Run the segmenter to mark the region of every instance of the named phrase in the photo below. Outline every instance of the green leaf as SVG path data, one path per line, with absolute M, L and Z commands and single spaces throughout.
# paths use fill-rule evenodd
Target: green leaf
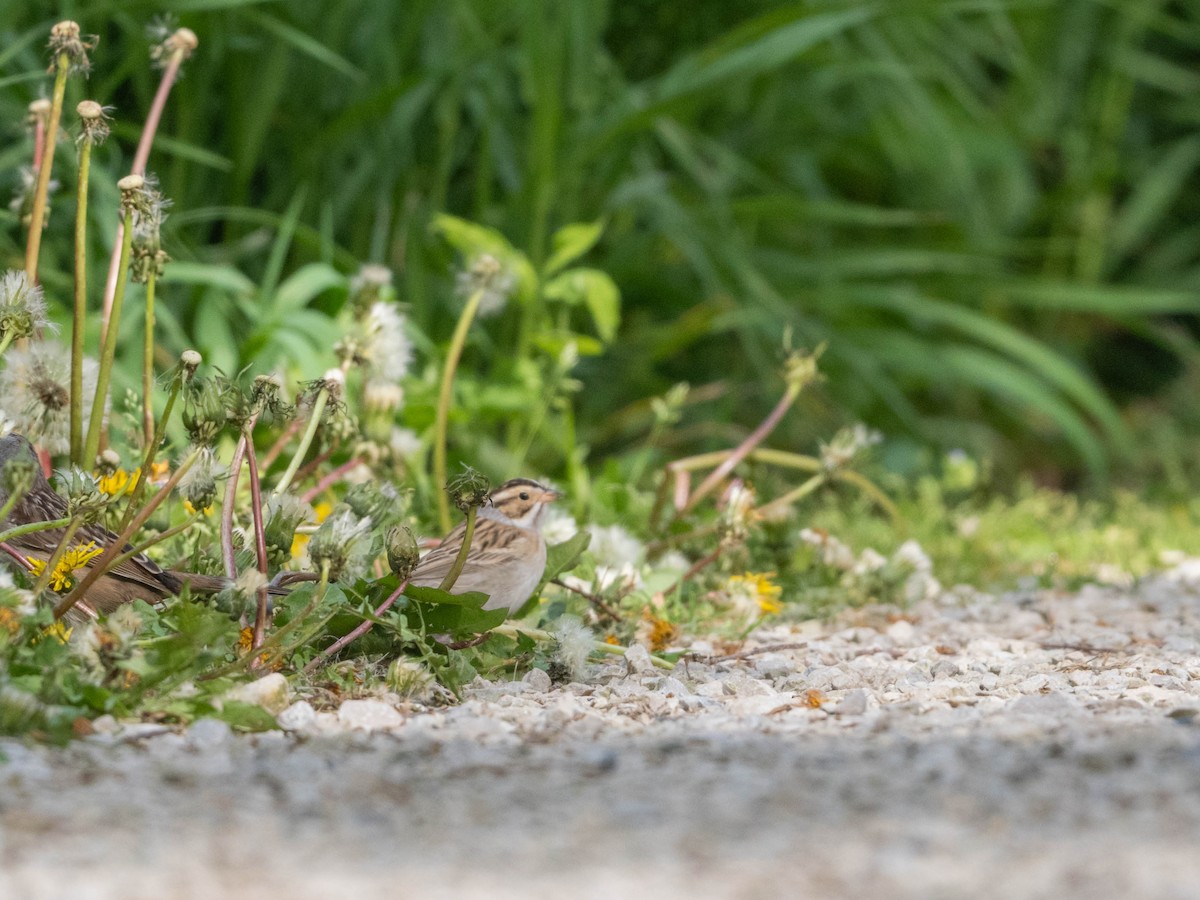
M 298 269 L 280 284 L 274 295 L 273 304 L 276 311 L 290 312 L 304 307 L 323 292 L 346 286 L 346 278 L 332 266 L 324 263 L 310 263 Z
M 580 531 L 566 541 L 547 547 L 547 562 L 541 584 L 543 585 L 562 574 L 569 572 L 577 566 L 590 543 L 592 536 L 590 532 Z
M 237 701 L 225 700 L 220 709 L 213 712 L 213 716 L 225 722 L 235 729 L 243 731 L 256 732 L 271 730 L 278 727 L 275 717 L 258 705 Z
M 613 279 L 606 273 L 599 270 L 586 268 L 574 268 L 561 273 L 545 285 L 544 293 L 547 299 L 557 300 L 574 305 L 582 304 L 587 307 L 596 326 L 597 332 L 603 341 L 609 342 L 615 337 L 620 321 L 620 291 Z
M 404 592 L 420 609 L 410 617 L 410 622 L 423 621 L 428 633 L 439 633 L 448 632 L 456 637 L 487 632 L 507 619 L 508 609 L 483 610 L 482 605 L 488 601 L 488 595 L 480 592 L 470 592 L 455 594 L 435 588 L 409 585 Z
M 184 261 L 170 261 L 164 268 L 163 283 L 180 284 L 197 284 L 218 288 L 236 294 L 252 294 L 256 288 L 253 281 L 232 266 Z
M 564 267 L 582 256 L 596 244 L 604 231 L 605 223 L 601 220 L 590 223 L 575 223 L 569 224 L 558 230 L 552 237 L 552 251 L 543 269 L 543 276 L 548 277 L 554 275 Z

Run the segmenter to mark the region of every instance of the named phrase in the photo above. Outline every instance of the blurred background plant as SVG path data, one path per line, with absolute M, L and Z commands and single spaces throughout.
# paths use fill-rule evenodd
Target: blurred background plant
M 146 109 L 158 80 L 145 64 L 148 24 L 165 11 L 202 36 L 203 46 L 176 87 L 152 165 L 177 209 L 164 226 L 175 257 L 158 290 L 164 359 L 192 343 L 222 371 L 285 366 L 313 378 L 332 361 L 320 331 L 346 297 L 327 266 L 348 274 L 365 258 L 393 267 L 416 329 L 441 343 L 455 322 L 453 249 L 431 226 L 447 213 L 497 230 L 544 281 L 470 337 L 465 356 L 488 375 L 451 423 L 468 458 L 490 445 L 553 471 L 587 453 L 619 458 L 655 427 L 649 400 L 682 381 L 694 386 L 655 450 L 662 458 L 734 444 L 774 402 L 759 385 L 778 364 L 779 333 L 789 326 L 803 345 L 828 341 L 826 386 L 803 399 L 778 436 L 797 447 L 859 419 L 885 433 L 882 458 L 896 472 L 926 471 L 942 447 L 988 459 L 1001 486 L 1030 470 L 1043 484 L 1104 486 L 1108 479 L 1182 493 L 1195 483 L 1196 415 L 1185 406 L 1196 377 L 1195 314 L 1200 303 L 1200 241 L 1197 234 L 1200 84 L 1191 62 L 1200 33 L 1200 10 L 1178 2 L 847 2 L 563 3 L 221 2 L 62 2 L 55 15 L 83 17 L 113 65 L 93 72 L 87 92 L 118 108 L 113 141 L 95 150 L 95 259 L 111 247 L 114 186 L 137 129 L 123 112 Z M 45 90 L 45 5 L 9 0 L 0 38 L 0 114 L 10 129 L 0 167 L 10 189 L 31 152 L 19 135 L 27 104 Z M 547 284 L 562 227 L 597 221 L 604 229 L 579 263 L 620 285 L 620 317 L 587 322 L 600 286 L 578 283 L 564 305 Z M 65 198 L 47 233 L 42 276 L 52 288 L 68 283 L 70 200 Z M 517 407 L 580 386 L 577 420 L 553 408 L 525 429 L 498 424 Z M 433 398 L 412 396 L 405 417 L 418 430 L 433 420 Z M 15 261 L 21 249 L 12 212 L 0 249 Z M 500 354 L 517 336 L 537 354 Z M 572 332 L 580 361 L 563 367 Z M 118 374 L 118 387 L 137 384 L 132 369 Z M 82 96 L 72 82 L 67 109 Z

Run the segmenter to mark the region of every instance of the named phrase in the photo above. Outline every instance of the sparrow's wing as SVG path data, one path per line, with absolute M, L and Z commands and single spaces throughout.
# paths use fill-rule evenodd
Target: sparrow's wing
M 537 540 L 536 535 L 524 529 L 505 525 L 486 519 L 480 521 L 472 540 L 466 564 L 452 590 L 456 593 L 478 590 L 491 594 L 494 578 L 512 560 L 534 552 Z M 413 585 L 437 587 L 448 573 L 457 557 L 465 531 L 465 526 L 460 526 L 449 534 L 440 546 L 431 551 L 420 561 L 410 580 Z

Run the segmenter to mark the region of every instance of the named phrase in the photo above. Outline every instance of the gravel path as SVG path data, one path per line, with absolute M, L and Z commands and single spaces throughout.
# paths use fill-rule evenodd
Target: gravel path
M 1188 564 L 1131 589 L 1089 588 L 1071 596 L 1049 593 L 926 603 L 900 618 L 881 609 L 850 612 L 832 624 L 761 629 L 747 646 L 803 645 L 656 673 L 638 653 L 628 665 L 597 667 L 588 683 L 553 689 L 538 674 L 515 684 L 476 684 L 457 707 L 428 711 L 364 699 L 321 714 L 295 702 L 280 717 L 292 732 L 239 737 L 211 719 L 178 734 L 114 726 L 62 750 L 0 740 L 0 898 L 443 897 L 989 897 L 1196 898 L 1200 890 L 1200 564 Z

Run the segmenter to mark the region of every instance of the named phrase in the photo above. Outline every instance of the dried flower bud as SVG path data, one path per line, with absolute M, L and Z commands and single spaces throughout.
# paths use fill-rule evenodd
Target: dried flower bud
M 860 423 L 853 426 L 839 430 L 829 443 L 820 445 L 820 457 L 825 469 L 832 470 L 844 467 L 853 461 L 855 457 L 868 448 L 882 441 L 882 435 Z
M 490 481 L 481 473 L 468 466 L 464 466 L 464 471 L 449 482 L 446 486 L 446 490 L 455 506 L 465 514 L 468 509 L 480 507 L 489 504 Z
M 186 376 L 186 380 L 191 380 L 202 361 L 202 355 L 194 350 L 190 349 L 182 352 L 180 356 L 180 363 L 184 370 Z
M 810 354 L 799 351 L 790 353 L 784 364 L 784 376 L 788 391 L 794 394 L 798 394 L 806 388 L 822 379 L 818 369 L 818 362 L 825 349 L 825 345 L 821 344 Z
M 404 513 L 397 489 L 389 482 L 367 481 L 350 486 L 342 501 L 347 506 L 359 517 L 368 517 L 379 527 L 385 527 Z
M 97 456 L 97 470 L 101 476 L 107 476 L 111 475 L 117 471 L 121 464 L 121 460 L 119 454 L 111 448 L 106 448 Z
M 49 99 L 42 97 L 31 101 L 27 108 L 28 113 L 26 122 L 31 128 L 35 128 L 39 125 L 44 128 L 48 126 L 49 118 L 52 108 L 52 104 Z
M 69 19 L 57 23 L 52 27 L 48 46 L 51 51 L 53 60 L 49 71 L 54 72 L 58 57 L 64 53 L 68 58 L 69 72 L 86 74 L 90 69 L 90 63 L 86 51 L 95 48 L 99 37 L 94 35 L 83 37 L 79 24 Z
M 377 264 L 364 264 L 350 281 L 348 302 L 356 317 L 364 316 L 375 302 L 393 300 L 395 295 L 392 283 L 393 277 L 391 270 L 385 266 Z
M 364 572 L 369 561 L 371 545 L 371 519 L 359 518 L 349 508 L 343 507 L 332 514 L 325 520 L 309 542 L 309 556 L 318 569 L 328 567 L 329 579 L 333 581 L 355 579 Z
M 251 403 L 263 421 L 272 421 L 290 418 L 294 413 L 294 409 L 284 399 L 282 394 L 283 386 L 282 381 L 278 375 L 256 375 L 251 392 Z
M 217 489 L 217 480 L 225 474 L 225 468 L 216 458 L 215 454 L 209 446 L 201 445 L 202 449 L 192 466 L 181 478 L 178 485 L 180 491 L 193 510 L 200 511 L 212 506 L 216 499 Z
M 98 521 L 109 499 L 99 488 L 96 478 L 90 473 L 76 467 L 57 471 L 56 477 L 61 493 L 65 495 L 68 516 L 81 519 L 85 524 Z
M 312 520 L 314 516 L 312 507 L 294 495 L 285 493 L 281 495 L 274 495 L 268 500 L 264 528 L 264 539 L 267 550 L 268 562 L 274 566 L 281 566 L 292 558 L 292 551 L 296 530 L 300 524 Z
M 388 530 L 385 537 L 385 550 L 389 567 L 393 574 L 402 580 L 407 579 L 415 568 L 419 560 L 419 549 L 413 532 L 406 525 L 395 525 Z
M 110 120 L 107 114 L 107 110 L 98 103 L 91 100 L 84 100 L 77 105 L 76 110 L 79 117 L 81 127 L 77 142 L 98 145 L 103 143 L 110 133 Z
M 178 57 L 181 62 L 187 60 L 198 47 L 198 38 L 193 30 L 185 27 L 181 27 L 176 29 L 151 49 L 151 58 L 158 66 L 166 66 L 173 57 Z
M 228 422 L 227 409 L 227 381 L 219 378 L 195 379 L 187 388 L 182 419 L 192 443 L 198 446 L 211 447 Z

